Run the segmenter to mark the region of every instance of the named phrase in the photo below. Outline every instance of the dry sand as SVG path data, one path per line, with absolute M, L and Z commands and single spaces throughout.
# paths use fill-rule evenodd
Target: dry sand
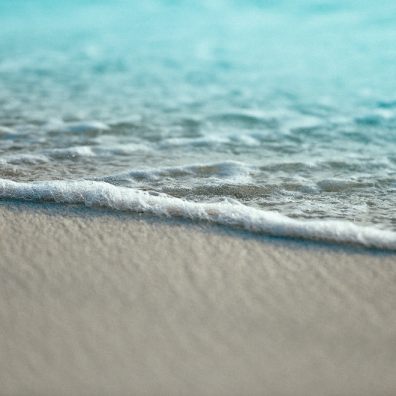
M 156 220 L 150 217 L 52 205 L 21 204 L 2 202 L 0 206 L 0 395 L 299 395 L 392 396 L 396 394 L 396 255 L 368 250 L 262 237 L 206 225 L 192 225 L 185 222 Z

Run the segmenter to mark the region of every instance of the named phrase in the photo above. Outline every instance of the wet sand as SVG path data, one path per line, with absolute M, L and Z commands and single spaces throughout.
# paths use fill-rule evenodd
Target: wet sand
M 51 204 L 43 205 L 0 202 L 0 395 L 305 395 L 383 396 L 396 394 L 396 254 L 371 250 L 264 237 L 214 226 Z

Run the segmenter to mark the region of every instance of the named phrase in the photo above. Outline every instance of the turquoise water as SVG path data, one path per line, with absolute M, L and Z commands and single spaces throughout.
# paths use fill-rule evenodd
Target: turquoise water
M 64 201 L 67 188 L 83 193 L 87 181 L 99 191 L 109 183 L 119 194 L 144 192 L 144 199 L 155 196 L 165 200 L 154 204 L 153 212 L 173 215 L 161 206 L 167 200 L 179 199 L 175 205 L 220 205 L 223 215 L 233 213 L 241 204 L 253 210 L 255 220 L 264 213 L 277 213 L 299 221 L 342 221 L 359 226 L 396 233 L 396 3 L 389 1 L 241 1 L 87 1 L 21 1 L 1 0 L 0 6 L 0 195 L 6 198 L 40 199 L 45 189 L 55 188 L 49 181 L 59 181 L 66 189 L 53 199 Z M 112 197 L 100 200 L 99 204 L 119 208 Z M 180 209 L 175 215 L 198 217 Z

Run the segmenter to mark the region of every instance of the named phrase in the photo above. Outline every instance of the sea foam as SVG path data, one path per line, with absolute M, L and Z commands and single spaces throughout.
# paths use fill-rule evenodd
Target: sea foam
M 281 214 L 246 206 L 233 200 L 226 200 L 213 203 L 193 202 L 163 194 L 156 194 L 136 189 L 116 186 L 102 181 L 53 181 L 20 183 L 0 178 L 0 198 L 7 199 L 13 199 L 56 202 L 70 204 L 82 204 L 88 207 L 101 207 L 124 211 L 138 212 L 170 217 L 180 217 L 195 220 L 201 220 L 244 229 L 250 231 L 275 236 L 292 237 L 335 242 L 357 244 L 369 247 L 396 250 L 396 232 L 361 226 L 351 222 L 334 220 L 302 220 L 289 218 Z

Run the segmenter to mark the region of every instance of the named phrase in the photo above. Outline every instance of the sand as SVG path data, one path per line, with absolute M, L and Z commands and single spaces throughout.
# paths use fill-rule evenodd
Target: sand
M 160 220 L 150 217 L 51 204 L 43 205 L 1 202 L 0 210 L 0 395 L 11 395 L 333 395 L 396 395 L 396 255 L 372 250 L 270 238 L 203 224 L 196 225 L 181 221 Z

